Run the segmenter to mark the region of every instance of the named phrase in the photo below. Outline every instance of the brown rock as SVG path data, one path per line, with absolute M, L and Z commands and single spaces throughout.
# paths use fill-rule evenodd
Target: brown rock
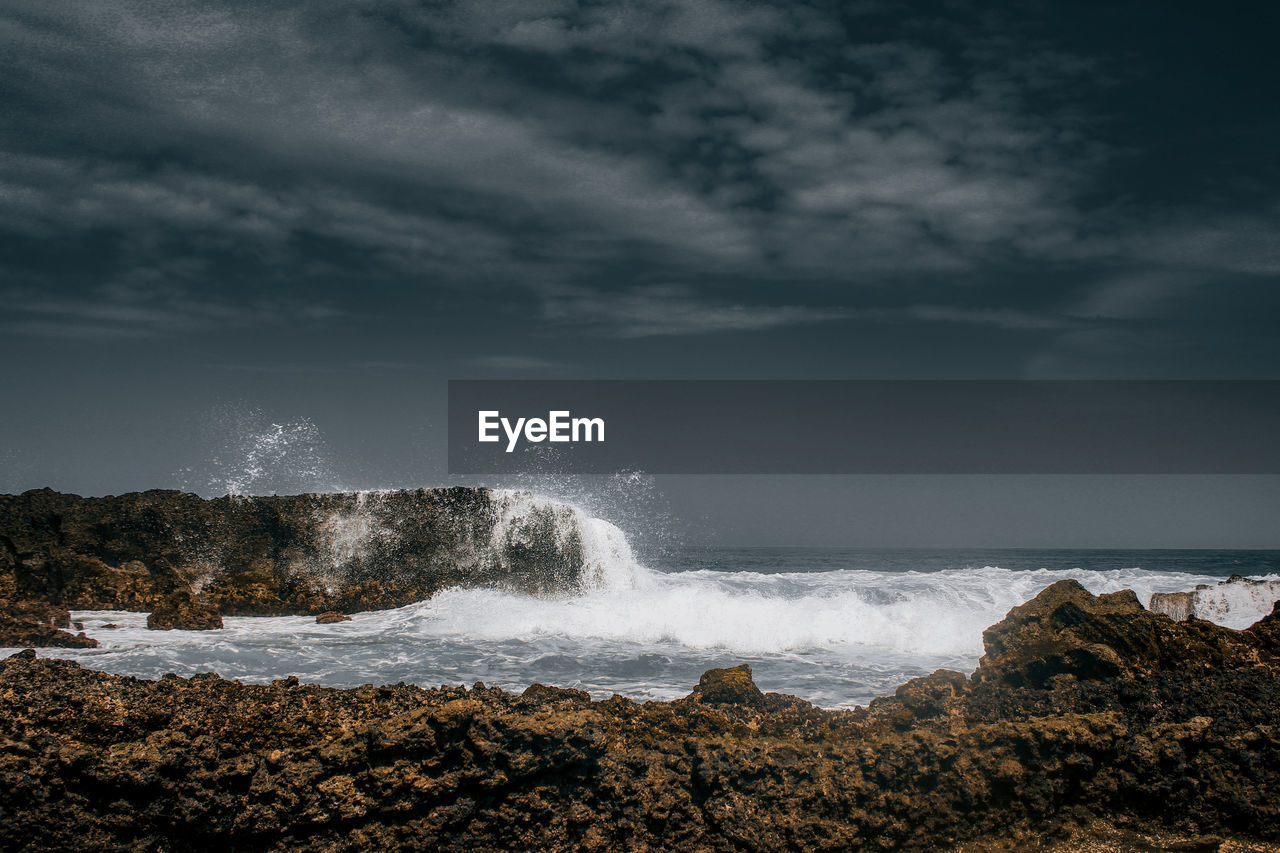
M 739 705 L 758 709 L 765 705 L 765 696 L 754 683 L 750 666 L 743 664 L 730 668 L 709 670 L 703 674 L 698 685 L 687 698 L 694 703 L 712 705 Z
M 150 681 L 108 675 L 26 653 L 0 661 L 0 849 L 21 849 L 36 837 L 44 848 L 146 849 L 381 850 L 711 850 L 944 851 L 1211 849 L 1268 850 L 1280 841 L 1280 663 L 1271 651 L 1280 612 L 1242 633 L 1199 621 L 1177 623 L 1132 607 L 1132 595 L 1093 596 L 1076 586 L 1056 584 L 987 631 L 987 655 L 974 680 L 946 670 L 910 682 L 868 710 L 827 711 L 793 698 L 760 693 L 747 666 L 708 671 L 687 699 L 671 702 L 591 701 L 585 695 L 534 684 L 519 697 L 493 687 L 422 689 L 401 685 L 336 691 L 285 678 L 269 685 L 244 685 L 211 675 Z
M 147 619 L 147 627 L 152 630 L 208 630 L 224 628 L 222 617 L 217 608 L 205 602 L 199 601 L 186 591 L 177 591 L 164 598 L 149 615 Z
M 315 620 L 317 624 L 333 624 L 348 621 L 352 621 L 351 617 L 336 611 L 329 611 L 317 615 Z
M 1078 678 L 1109 678 L 1120 674 L 1127 667 L 1146 663 L 1159 653 L 1150 613 L 1144 609 L 1133 592 L 1127 590 L 1095 597 L 1075 580 L 1062 580 L 1045 589 L 1031 601 L 1012 609 L 1003 621 L 983 633 L 985 650 L 975 680 L 999 678 L 1012 684 L 1042 685 L 1055 676 L 1068 675 Z
M 90 638 L 82 631 L 76 634 L 44 624 L 34 623 L 13 619 L 0 613 L 0 647 L 51 647 L 74 648 L 96 648 L 99 644 L 97 640 Z
M 585 562 L 573 512 L 563 505 L 530 506 L 514 517 L 504 509 L 503 499 L 487 489 L 458 487 L 441 489 L 206 499 L 167 489 L 89 499 L 41 488 L 18 495 L 0 495 L 0 597 L 43 600 L 74 609 L 153 610 L 161 599 L 176 591 L 198 589 L 204 598 L 226 615 L 288 615 L 385 609 L 422 601 L 448 585 L 498 586 L 535 594 L 580 589 Z M 500 520 L 510 526 L 509 535 L 494 537 Z M 14 587 L 12 595 L 2 591 L 5 581 Z
M 98 641 L 88 638 L 81 629 L 77 635 L 63 629 L 72 627 L 69 612 L 46 601 L 32 600 L 16 601 L 0 598 L 0 646 L 17 647 L 42 647 L 93 648 L 98 646 Z M 5 585 L 0 585 L 0 590 L 6 589 Z M 77 629 L 83 628 L 77 624 Z

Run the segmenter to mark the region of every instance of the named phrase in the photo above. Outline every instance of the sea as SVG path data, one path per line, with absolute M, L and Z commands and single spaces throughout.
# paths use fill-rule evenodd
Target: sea
M 340 687 L 403 682 L 423 686 L 483 684 L 520 692 L 534 682 L 584 690 L 599 699 L 618 694 L 639 701 L 675 699 L 687 695 L 706 669 L 748 663 L 761 690 L 793 694 L 823 707 L 851 707 L 891 693 L 905 680 L 943 668 L 971 673 L 983 654 L 982 632 L 1056 580 L 1074 578 L 1095 594 L 1131 588 L 1145 604 L 1152 593 L 1186 590 L 1233 576 L 1280 578 L 1280 551 L 1178 550 L 1027 550 L 685 547 L 667 546 L 633 554 L 622 533 L 613 528 L 590 588 L 541 598 L 494 589 L 453 589 L 398 609 L 353 614 L 349 622 L 319 626 L 312 617 L 228 617 L 221 632 L 148 631 L 143 613 L 76 611 L 72 616 L 102 646 L 91 650 L 42 649 L 40 655 L 69 658 L 99 670 L 148 678 L 209 672 L 257 684 L 293 675 L 305 682 Z M 1259 617 L 1257 608 L 1243 607 L 1220 620 L 1241 629 Z

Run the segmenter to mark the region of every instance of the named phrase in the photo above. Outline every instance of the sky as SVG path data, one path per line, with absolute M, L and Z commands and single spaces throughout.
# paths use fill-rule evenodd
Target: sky
M 0 11 L 0 366 L 0 492 L 47 485 L 88 495 L 175 486 L 216 495 L 232 483 L 257 491 L 445 484 L 444 385 L 449 378 L 791 378 L 1280 379 L 1280 116 L 1275 4 L 956 2 L 390 2 L 9 2 Z M 1280 485 L 1275 477 L 955 477 L 665 478 L 649 485 L 689 539 L 752 544 L 1279 547 Z

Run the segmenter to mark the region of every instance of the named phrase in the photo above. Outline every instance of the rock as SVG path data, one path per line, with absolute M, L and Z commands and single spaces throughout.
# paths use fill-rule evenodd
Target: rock
M 443 489 L 203 499 L 195 495 L 163 490 L 88 499 L 44 489 L 0 497 L 0 582 L 14 586 L 12 598 L 41 600 L 72 609 L 153 610 L 159 601 L 175 591 L 197 592 L 226 615 L 282 615 L 386 609 L 424 600 L 447 586 L 493 586 L 537 594 L 577 590 L 586 582 L 584 540 L 599 530 L 580 528 L 580 515 L 570 507 L 515 493 L 460 487 Z
M 177 591 L 164 598 L 149 615 L 147 619 L 147 628 L 153 630 L 210 630 L 224 628 L 222 617 L 217 608 L 206 602 L 198 601 L 187 591 Z
M 98 646 L 98 642 L 86 636 L 79 624 L 75 626 L 80 633 L 74 634 L 64 629 L 72 627 L 70 612 L 46 601 L 34 600 L 13 600 L 7 597 L 0 597 L 0 647 L 42 647 L 93 648 Z M 11 583 L 0 583 L 0 594 L 11 595 L 15 586 Z
M 333 611 L 329 611 L 317 615 L 315 620 L 317 624 L 333 624 L 348 621 L 352 621 L 351 617 L 339 612 Z
M 698 685 L 687 698 L 691 702 L 710 705 L 737 705 L 759 709 L 765 705 L 765 696 L 754 683 L 750 666 L 743 664 L 730 668 L 709 670 L 703 674 Z
M 0 614 L 0 647 L 50 647 L 73 648 L 97 648 L 99 642 L 89 637 L 82 631 L 76 634 L 47 625 L 19 620 Z
M 1191 618 L 1204 619 L 1227 627 L 1245 628 L 1268 614 L 1276 602 L 1280 600 L 1280 580 L 1259 580 L 1233 575 L 1229 578 L 1215 585 L 1199 585 L 1192 591 L 1168 593 L 1154 593 L 1150 598 L 1148 607 L 1151 611 L 1164 614 L 1177 621 L 1185 621 Z
M 947 670 L 938 670 L 928 676 L 912 679 L 896 689 L 893 699 L 875 699 L 868 708 L 873 714 L 911 724 L 918 720 L 947 717 L 959 709 L 968 690 L 968 679 L 963 673 Z
M 1177 621 L 1185 621 L 1193 616 L 1194 610 L 1195 592 L 1185 592 L 1161 593 L 1153 593 L 1149 600 L 1148 609 L 1156 613 L 1162 613 Z
M 1043 685 L 1054 676 L 1065 675 L 1088 679 L 1115 677 L 1128 667 L 1145 664 L 1158 654 L 1154 630 L 1143 617 L 1149 616 L 1133 592 L 1127 590 L 1095 597 L 1074 580 L 1062 580 L 1045 589 L 1031 601 L 1012 609 L 1003 621 L 983 632 L 985 651 L 974 680 L 1000 679 L 1014 685 Z
M 109 675 L 25 652 L 0 662 L 0 849 L 20 849 L 35 837 L 49 849 L 102 848 L 553 850 L 1018 850 L 1263 849 L 1280 842 L 1280 657 L 1280 609 L 1244 632 L 1197 620 L 1180 624 L 1140 608 L 1131 593 L 1095 596 L 1068 581 L 1050 587 L 986 632 L 987 654 L 972 680 L 948 670 L 912 680 L 868 709 L 825 711 L 791 697 L 760 693 L 747 665 L 707 671 L 687 698 L 673 702 L 592 701 L 582 692 L 533 684 L 518 697 L 493 687 L 423 689 L 402 685 L 337 690 L 286 679 L 247 686 L 212 674 L 152 681 Z

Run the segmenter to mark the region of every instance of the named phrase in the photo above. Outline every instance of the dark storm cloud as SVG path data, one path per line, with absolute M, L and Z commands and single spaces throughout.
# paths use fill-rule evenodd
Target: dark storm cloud
M 879 4 L 730 3 L 713 0 L 590 5 L 552 0 L 427 4 L 387 3 L 9 3 L 0 14 L 0 40 L 18 67 L 1 85 L 11 118 L 0 132 L 0 222 L 9 332 L 80 337 L 140 336 L 220 327 L 249 328 L 413 311 L 415 293 L 482 288 L 524 305 L 551 329 L 637 338 L 769 330 L 844 322 L 979 326 L 1044 335 L 1030 372 L 1058 370 L 1077 353 L 1117 352 L 1152 337 L 1151 323 L 1183 324 L 1175 308 L 1212 293 L 1247 294 L 1250 280 L 1280 276 L 1276 201 L 1243 209 L 1152 206 L 1113 176 L 1128 141 L 1106 133 L 1105 99 L 1135 73 L 1114 55 L 1057 44 L 1049 30 L 985 4 L 920 6 L 910 14 Z

